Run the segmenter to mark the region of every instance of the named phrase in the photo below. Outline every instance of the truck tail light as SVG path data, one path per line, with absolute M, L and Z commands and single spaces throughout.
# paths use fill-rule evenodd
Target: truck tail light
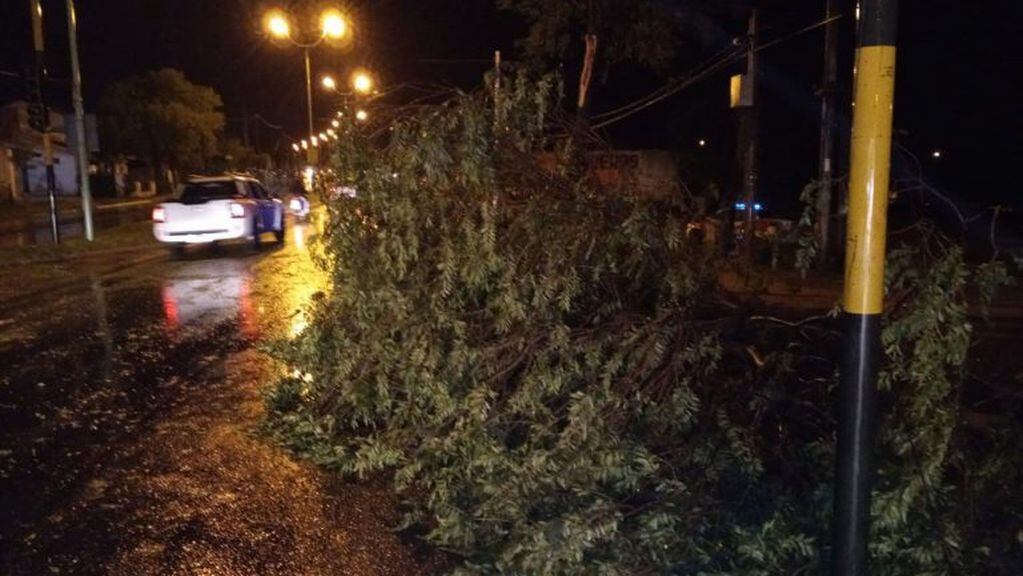
M 239 203 L 234 202 L 230 204 L 230 212 L 232 218 L 243 218 L 245 215 L 245 206 Z
M 152 218 L 153 222 L 158 223 L 164 223 L 166 220 L 166 213 L 165 208 L 161 206 L 153 207 Z

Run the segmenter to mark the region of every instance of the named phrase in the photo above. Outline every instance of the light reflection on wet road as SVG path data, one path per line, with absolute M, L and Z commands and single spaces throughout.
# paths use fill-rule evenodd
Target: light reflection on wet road
M 261 340 L 292 336 L 306 324 L 302 308 L 326 281 L 309 256 L 312 227 L 294 225 L 285 246 L 256 252 L 244 245 L 191 249 L 180 259 L 161 258 L 106 277 L 83 278 L 78 289 L 41 295 L 30 305 L 0 314 L 0 381 L 0 574 L 410 574 L 427 572 L 428 560 L 389 529 L 398 520 L 388 490 L 380 484 L 345 485 L 341 490 L 308 465 L 296 463 L 254 432 L 262 417 L 261 391 L 281 370 L 254 348 Z

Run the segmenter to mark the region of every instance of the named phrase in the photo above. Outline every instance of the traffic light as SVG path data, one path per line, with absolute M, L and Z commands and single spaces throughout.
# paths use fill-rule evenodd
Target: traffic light
M 32 102 L 28 104 L 28 120 L 30 127 L 39 132 L 45 132 L 48 128 L 48 123 L 47 118 L 48 112 L 45 106 L 40 102 Z
M 37 67 L 30 67 L 26 73 L 26 81 L 28 108 L 28 120 L 30 127 L 39 132 L 45 132 L 48 128 L 48 111 L 43 101 L 41 85 L 42 71 Z

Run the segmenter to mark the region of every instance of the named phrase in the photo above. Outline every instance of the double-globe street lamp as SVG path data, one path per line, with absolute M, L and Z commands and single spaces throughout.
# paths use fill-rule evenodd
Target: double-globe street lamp
M 363 69 L 359 69 L 350 74 L 349 81 L 350 92 L 344 92 L 339 89 L 337 80 L 329 74 L 322 76 L 321 83 L 324 89 L 335 93 L 347 99 L 348 96 L 365 97 L 374 94 L 374 89 L 376 84 L 372 75 L 367 71 Z M 355 120 L 362 123 L 368 119 L 368 113 L 362 108 L 358 108 L 355 113 Z M 337 127 L 338 122 L 334 119 L 334 126 Z
M 351 92 L 344 92 L 338 89 L 338 84 L 334 77 L 328 74 L 321 77 L 321 84 L 325 90 L 331 91 L 342 96 L 367 96 L 374 93 L 375 81 L 370 73 L 362 68 L 352 73 L 349 80 Z M 332 128 L 328 128 L 318 134 L 310 134 L 309 138 L 292 144 L 293 150 L 297 153 L 303 150 L 309 152 L 318 148 L 320 143 L 327 143 L 331 139 L 337 140 L 339 136 L 337 131 L 340 127 L 340 121 L 334 118 L 331 123 Z M 360 107 L 355 113 L 355 120 L 362 123 L 368 119 L 368 113 Z M 338 112 L 339 117 L 343 112 Z
M 291 22 L 288 14 L 281 10 L 277 9 L 269 11 L 264 18 L 264 26 L 271 37 L 280 40 L 285 40 L 303 50 L 306 78 L 306 93 L 309 139 L 315 142 L 314 121 L 312 99 L 312 79 L 310 57 L 310 51 L 324 42 L 344 40 L 349 34 L 349 24 L 340 11 L 331 7 L 322 12 L 320 19 L 320 34 L 311 41 L 302 41 L 293 35 Z M 311 164 L 315 162 L 316 151 L 315 146 L 308 148 L 308 159 Z
M 361 96 L 367 96 L 373 93 L 375 82 L 371 74 L 367 70 L 359 69 L 352 73 L 349 79 L 350 93 L 346 93 L 341 91 L 338 86 L 338 81 L 331 75 L 327 74 L 322 77 L 321 82 L 324 89 L 343 95 L 353 94 Z

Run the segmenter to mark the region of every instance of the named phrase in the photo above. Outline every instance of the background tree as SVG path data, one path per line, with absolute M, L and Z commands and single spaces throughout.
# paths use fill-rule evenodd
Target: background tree
M 162 174 L 165 169 L 178 170 L 202 168 L 217 150 L 218 139 L 225 123 L 221 96 L 212 88 L 192 83 L 179 70 L 163 69 L 127 79 L 112 85 L 105 91 L 100 104 L 101 128 L 105 141 L 113 152 L 148 158 L 154 169 Z
M 236 170 L 264 170 L 270 168 L 273 163 L 269 154 L 257 152 L 253 147 L 245 145 L 242 141 L 236 138 L 224 138 L 219 145 L 220 154 L 229 169 Z
M 593 70 L 598 63 L 598 52 L 606 67 L 623 62 L 631 62 L 662 70 L 668 66 L 674 54 L 676 39 L 669 20 L 669 12 L 664 4 L 650 0 L 572 0 L 554 3 L 538 0 L 500 0 L 500 6 L 521 13 L 531 21 L 529 33 L 520 43 L 528 58 L 537 61 L 564 60 L 572 50 L 583 47 L 583 59 L 580 73 L 577 107 L 581 112 L 586 109 Z
M 584 114 L 589 102 L 592 75 L 596 70 L 606 82 L 612 67 L 622 64 L 632 64 L 660 73 L 669 72 L 687 37 L 705 38 L 722 34 L 710 16 L 727 16 L 741 10 L 748 3 L 743 0 L 690 0 L 683 2 L 660 0 L 567 0 L 556 2 L 541 0 L 497 0 L 500 7 L 520 13 L 530 21 L 529 33 L 519 42 L 526 58 L 534 62 L 562 63 L 578 54 L 582 55 L 576 108 Z

